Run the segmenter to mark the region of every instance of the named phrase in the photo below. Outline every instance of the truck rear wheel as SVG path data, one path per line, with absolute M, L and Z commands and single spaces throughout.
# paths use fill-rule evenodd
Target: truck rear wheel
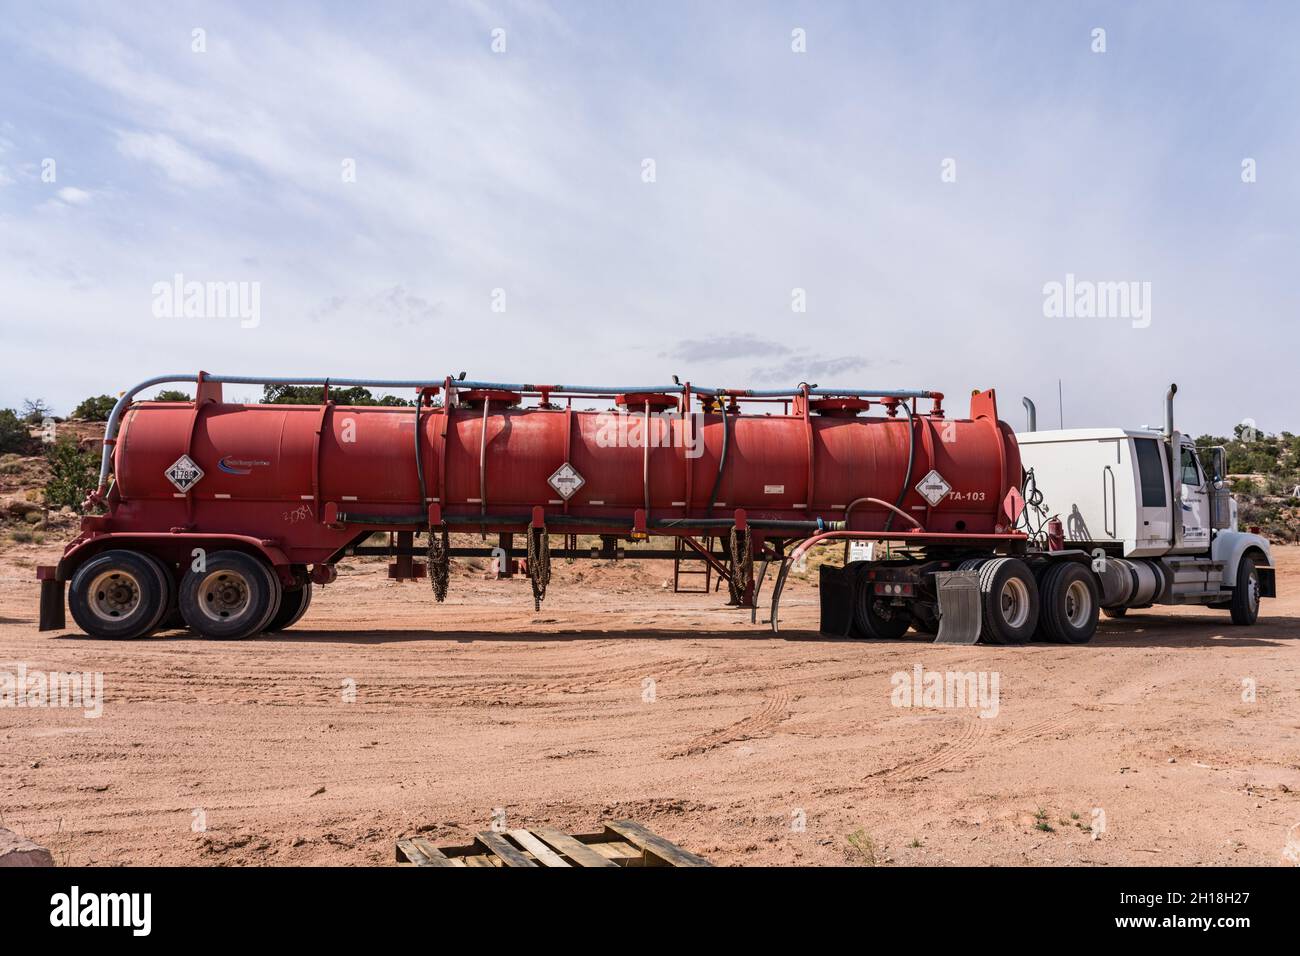
M 857 576 L 853 606 L 853 635 L 861 639 L 896 640 L 903 636 L 911 624 L 911 616 L 906 608 L 894 605 L 874 593 L 874 582 L 867 577 L 865 566 Z
M 1074 562 L 1061 562 L 1051 566 L 1044 572 L 1040 587 L 1040 633 L 1045 640 L 1059 643 L 1083 644 L 1091 641 L 1096 629 L 1099 610 L 1099 596 L 1096 581 L 1088 569 Z
M 284 589 L 280 608 L 264 629 L 268 632 L 277 632 L 293 626 L 306 612 L 311 603 L 312 595 L 312 583 L 309 579 L 300 588 Z
M 241 552 L 223 551 L 209 554 L 203 571 L 188 570 L 180 587 L 179 605 L 186 622 L 193 629 L 206 637 L 222 639 L 243 639 L 262 632 L 279 609 L 282 595 L 278 577 L 264 561 Z
M 962 569 L 974 564 L 978 569 L 982 611 L 981 641 L 991 644 L 1023 644 L 1029 642 L 1038 626 L 1039 610 L 1039 592 L 1034 576 L 1025 562 L 1015 558 L 995 558 L 976 562 L 963 562 Z
M 69 606 L 77 625 L 91 637 L 115 639 L 132 639 L 145 636 L 155 629 L 166 611 L 169 591 L 162 567 L 146 554 L 125 550 L 110 550 L 94 557 L 81 566 L 73 576 L 69 596 Z
M 1254 557 L 1247 555 L 1242 558 L 1238 568 L 1236 586 L 1233 592 L 1230 608 L 1232 622 L 1237 625 L 1253 625 L 1258 617 L 1260 602 L 1260 588 L 1258 571 Z
M 918 601 L 912 604 L 912 617 L 911 624 L 918 632 L 930 635 L 938 635 L 940 624 L 937 615 L 935 606 Z

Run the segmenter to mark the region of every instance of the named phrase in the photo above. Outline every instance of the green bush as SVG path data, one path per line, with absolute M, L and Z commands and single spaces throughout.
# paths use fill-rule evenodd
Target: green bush
M 71 416 L 72 418 L 93 421 L 106 421 L 116 403 L 116 399 L 108 395 L 101 395 L 88 398 L 81 402 L 74 410 Z
M 322 386 L 265 385 L 261 403 L 272 404 L 300 404 L 317 405 L 321 403 L 324 391 Z M 348 388 L 330 388 L 330 397 L 337 405 L 370 406 L 413 406 L 413 401 L 390 395 L 375 398 L 369 390 L 359 385 Z
M 0 453 L 31 454 L 34 444 L 27 426 L 21 419 L 17 413 L 11 409 L 0 409 Z
M 82 510 L 82 504 L 89 493 L 96 487 L 98 479 L 99 458 L 93 451 L 83 450 L 75 440 L 65 436 L 47 447 L 46 456 L 51 472 L 44 490 L 45 503 L 53 510 L 67 505 L 79 514 Z
M 164 389 L 157 394 L 153 400 L 163 402 L 188 402 L 192 400 L 191 395 L 183 391 L 172 389 Z

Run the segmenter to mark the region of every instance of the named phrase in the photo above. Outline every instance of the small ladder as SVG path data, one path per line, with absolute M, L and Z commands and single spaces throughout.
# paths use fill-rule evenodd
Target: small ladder
M 708 594 L 713 589 L 712 568 L 710 563 L 701 559 L 697 553 L 686 546 L 681 537 L 674 537 L 673 593 Z M 704 576 L 703 588 L 682 586 L 682 578 Z M 713 536 L 706 536 L 700 542 L 711 555 L 713 551 Z M 684 555 L 691 555 L 691 566 L 683 569 L 682 562 Z

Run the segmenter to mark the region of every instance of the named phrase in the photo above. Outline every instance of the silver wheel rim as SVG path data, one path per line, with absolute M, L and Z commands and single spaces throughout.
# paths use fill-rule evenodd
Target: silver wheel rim
M 1248 605 L 1252 613 L 1256 612 L 1259 606 L 1260 598 L 1260 586 L 1257 571 L 1252 569 L 1249 576 L 1247 593 L 1248 599 Z
M 1015 629 L 1022 627 L 1027 623 L 1030 611 L 1029 592 L 1023 580 L 1017 577 L 1011 577 L 1004 583 L 999 596 L 1000 609 L 1003 620 L 1008 627 Z
M 105 621 L 120 621 L 130 616 L 139 606 L 142 599 L 142 591 L 139 581 L 130 572 L 117 569 L 103 572 L 94 578 L 88 592 L 88 604 L 93 614 L 98 618 Z
M 251 604 L 251 589 L 248 581 L 241 573 L 231 570 L 220 570 L 211 572 L 202 579 L 197 590 L 198 604 L 204 615 L 213 621 L 222 622 L 233 620 L 246 613 Z
M 1067 589 L 1065 596 L 1065 616 L 1070 625 L 1075 628 L 1081 628 L 1087 623 L 1092 611 L 1092 599 L 1088 587 L 1081 581 L 1073 581 Z

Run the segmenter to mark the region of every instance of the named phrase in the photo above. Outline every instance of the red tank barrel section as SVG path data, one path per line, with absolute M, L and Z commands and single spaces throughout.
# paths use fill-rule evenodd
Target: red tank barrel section
M 1004 534 L 1011 529 L 1006 495 L 1021 483 L 1020 454 L 1011 428 L 998 420 L 993 391 L 974 394 L 969 419 L 948 419 L 939 407 L 911 417 L 901 401 L 813 395 L 806 389 L 784 400 L 758 399 L 747 393 L 616 394 L 623 404 L 609 411 L 573 409 L 591 398 L 556 398 L 546 386 L 528 386 L 528 394 L 498 388 L 457 390 L 425 389 L 423 407 L 234 404 L 221 401 L 219 386 L 201 386 L 197 403 L 135 402 L 123 416 L 113 454 L 114 483 L 107 515 L 86 519 L 89 534 L 243 535 L 275 546 L 293 564 L 327 562 L 361 532 L 440 521 L 464 530 L 521 531 L 539 515 L 552 532 L 627 534 L 636 522 L 650 534 L 692 534 L 735 521 L 738 511 L 752 524 L 788 522 L 790 533 L 768 524 L 772 537 L 806 537 L 806 522 L 836 523 L 850 531 L 924 532 L 927 537 Z M 906 487 L 899 507 L 909 522 L 890 509 Z M 441 390 L 445 406 L 426 403 Z

